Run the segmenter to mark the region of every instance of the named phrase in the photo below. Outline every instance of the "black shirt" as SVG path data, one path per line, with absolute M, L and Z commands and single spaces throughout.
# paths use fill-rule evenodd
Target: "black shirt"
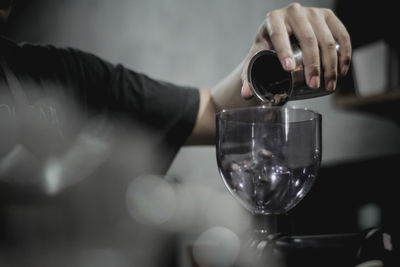
M 127 189 L 138 176 L 165 174 L 174 157 L 191 132 L 195 122 L 199 105 L 199 95 L 198 90 L 155 80 L 119 65 L 113 65 L 91 54 L 69 48 L 58 48 L 46 45 L 18 44 L 0 37 L 0 52 L 5 68 L 0 73 L 0 256 L 9 266 L 86 266 L 85 261 L 94 261 L 101 256 L 119 257 L 129 266 L 168 266 L 175 256 L 169 233 L 138 223 L 133 219 L 127 207 Z M 11 161 L 20 156 L 23 165 Z
M 194 126 L 199 103 L 199 96 L 197 90 L 174 85 L 170 83 L 157 81 L 128 69 L 121 65 L 113 65 L 91 54 L 70 48 L 62 49 L 49 46 L 26 44 L 18 45 L 1 37 L 0 42 L 1 54 L 12 72 L 17 76 L 32 108 L 36 105 L 36 112 L 48 115 L 48 122 L 52 123 L 57 122 L 57 131 L 61 134 L 73 126 L 75 130 L 79 130 L 79 125 L 67 125 L 72 121 L 60 121 L 59 116 L 69 117 L 78 116 L 82 119 L 80 123 L 84 124 L 85 119 L 102 114 L 108 119 L 112 118 L 113 121 L 122 119 L 151 128 L 157 131 L 161 142 L 178 148 L 183 144 Z M 2 82 L 0 105 L 3 109 L 14 109 L 13 99 Z M 63 106 L 61 110 L 55 109 L 57 104 Z

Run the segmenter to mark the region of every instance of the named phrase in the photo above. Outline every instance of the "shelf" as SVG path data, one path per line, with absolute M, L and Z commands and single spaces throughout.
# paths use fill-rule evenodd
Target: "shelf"
M 339 91 L 335 96 L 335 104 L 338 108 L 342 108 L 355 110 L 369 113 L 380 116 L 386 119 L 390 119 L 395 122 L 400 124 L 400 118 L 399 114 L 400 108 L 400 89 L 395 89 L 382 94 L 373 95 L 369 96 L 358 96 L 354 94 L 342 94 L 341 95 Z
M 338 107 L 351 108 L 359 108 L 366 107 L 372 105 L 385 105 L 394 102 L 400 102 L 400 90 L 399 89 L 380 94 L 368 96 L 358 96 L 354 94 L 345 95 L 338 93 L 335 98 L 335 102 Z

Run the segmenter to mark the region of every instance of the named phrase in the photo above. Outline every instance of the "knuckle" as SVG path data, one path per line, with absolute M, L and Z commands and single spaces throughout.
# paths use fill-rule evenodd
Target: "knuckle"
M 333 11 L 331 9 L 327 8 L 322 8 L 321 10 L 324 14 L 326 17 L 333 16 L 335 15 Z
M 284 36 L 281 32 L 278 31 L 272 31 L 270 34 L 271 41 L 272 40 L 282 39 Z
M 319 71 L 320 67 L 320 63 L 319 65 L 318 61 L 314 61 L 314 62 L 308 64 L 305 66 L 311 69 L 318 69 Z
M 349 41 L 350 41 L 350 37 L 349 33 L 348 33 L 346 28 L 345 28 L 343 24 L 342 27 L 341 27 L 337 37 L 339 39 L 346 42 Z
M 340 34 L 340 39 L 344 41 L 345 42 L 350 42 L 350 35 L 346 32 L 344 32 Z
M 302 7 L 300 3 L 296 2 L 292 2 L 294 3 L 289 4 L 287 8 L 290 10 L 298 10 Z
M 280 15 L 278 11 L 275 10 L 268 13 L 267 13 L 264 25 L 268 33 L 270 34 L 272 33 L 277 22 L 278 20 L 279 22 L 279 17 Z
M 329 50 L 327 51 L 335 51 L 336 49 L 336 44 L 334 40 L 329 40 L 331 41 L 326 42 L 326 44 L 325 44 L 327 49 Z
M 317 8 L 309 8 L 308 10 L 308 14 L 312 17 L 316 17 L 320 16 L 320 10 Z
M 308 46 L 312 47 L 317 45 L 317 41 L 315 37 L 316 36 L 311 35 L 310 33 L 309 35 L 305 35 L 303 39 L 304 44 L 307 46 Z
M 269 20 L 273 20 L 277 18 L 279 14 L 280 13 L 276 10 L 275 10 L 268 12 L 266 15 L 266 19 Z
M 350 65 L 351 60 L 351 56 L 349 55 L 343 55 L 341 61 L 344 63 L 342 64 L 349 65 Z

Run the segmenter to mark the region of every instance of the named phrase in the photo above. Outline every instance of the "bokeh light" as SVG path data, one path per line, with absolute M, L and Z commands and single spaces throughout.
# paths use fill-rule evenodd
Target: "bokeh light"
M 175 214 L 177 202 L 175 192 L 174 190 L 162 177 L 154 175 L 143 175 L 145 176 L 140 176 L 134 179 L 127 190 L 126 201 L 128 210 L 133 218 L 142 223 L 152 225 L 159 225 L 166 222 Z
M 232 266 L 238 258 L 240 251 L 240 239 L 235 233 L 228 229 L 223 227 L 213 227 L 203 232 L 198 238 L 194 244 L 193 249 L 193 257 L 196 262 L 199 266 L 213 266 L 217 267 Z

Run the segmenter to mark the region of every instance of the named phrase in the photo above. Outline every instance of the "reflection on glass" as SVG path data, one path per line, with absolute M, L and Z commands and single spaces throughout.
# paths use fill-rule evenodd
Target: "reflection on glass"
M 225 184 L 234 197 L 247 209 L 254 215 L 265 215 L 286 213 L 302 200 L 310 189 L 317 175 L 321 160 L 321 115 L 309 110 L 278 107 L 266 107 L 265 106 L 227 110 L 217 113 L 217 161 L 220 174 Z

